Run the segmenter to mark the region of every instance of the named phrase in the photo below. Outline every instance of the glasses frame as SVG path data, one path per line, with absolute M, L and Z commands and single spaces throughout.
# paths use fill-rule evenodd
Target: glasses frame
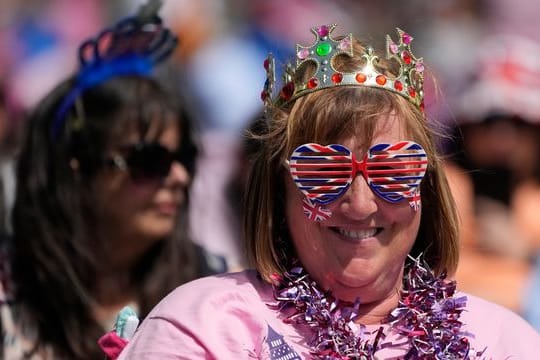
M 297 188 L 311 201 L 322 205 L 326 205 L 335 201 L 340 197 L 345 194 L 356 177 L 361 173 L 372 191 L 381 198 L 390 203 L 396 203 L 404 199 L 417 199 L 420 192 L 420 185 L 426 173 L 428 163 L 427 154 L 420 144 L 408 140 L 390 144 L 384 143 L 372 145 L 361 160 L 357 160 L 353 152 L 343 145 L 333 144 L 325 146 L 314 143 L 303 144 L 296 148 L 287 162 L 290 174 Z M 407 158 L 420 158 L 417 160 L 407 161 Z M 398 168 L 405 166 L 415 166 L 411 168 Z M 412 177 L 407 173 L 413 173 Z
M 119 170 L 127 172 L 134 181 L 139 182 L 157 180 L 161 180 L 167 177 L 174 162 L 183 163 L 183 157 L 179 149 L 175 151 L 171 151 L 159 142 L 138 142 L 138 143 L 122 146 L 118 152 L 106 158 L 105 164 Z

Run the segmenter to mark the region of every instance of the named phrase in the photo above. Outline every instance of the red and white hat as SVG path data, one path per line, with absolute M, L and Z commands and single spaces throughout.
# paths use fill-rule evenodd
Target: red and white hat
M 540 44 L 522 37 L 506 35 L 501 35 L 490 38 L 478 48 L 476 75 L 476 79 L 469 88 L 464 91 L 459 99 L 458 110 L 466 122 L 480 122 L 487 116 L 495 114 L 505 114 L 519 117 L 526 121 L 540 124 Z

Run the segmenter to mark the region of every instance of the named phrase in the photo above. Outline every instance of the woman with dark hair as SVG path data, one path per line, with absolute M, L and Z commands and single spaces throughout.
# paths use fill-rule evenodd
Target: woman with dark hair
M 103 332 L 112 328 L 117 313 L 127 304 L 135 309 L 140 317 L 144 317 L 156 302 L 177 285 L 210 272 L 203 259 L 203 253 L 189 240 L 187 226 L 188 190 L 195 171 L 194 166 L 197 150 L 189 117 L 182 105 L 156 80 L 150 77 L 150 70 L 174 49 L 177 39 L 163 26 L 155 8 L 146 5 L 135 17 L 128 18 L 83 44 L 80 50 L 81 68 L 74 77 L 61 84 L 42 100 L 29 117 L 26 135 L 18 160 L 16 200 L 13 211 L 14 238 L 10 248 L 11 274 L 13 294 L 2 306 L 3 354 L 5 359 L 95 359 L 103 357 L 96 342 Z

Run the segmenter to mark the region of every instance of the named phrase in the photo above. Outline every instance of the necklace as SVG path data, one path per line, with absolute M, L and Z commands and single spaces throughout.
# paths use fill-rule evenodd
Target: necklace
M 461 313 L 465 308 L 467 300 L 466 296 L 455 297 L 456 285 L 455 281 L 446 280 L 446 274 L 436 276 L 421 258 L 417 258 L 408 266 L 400 296 L 398 307 L 391 312 L 384 321 L 388 324 L 386 332 L 382 324 L 375 332 L 375 337 L 364 325 L 355 323 L 361 302 L 357 300 L 354 304 L 343 303 L 332 297 L 330 292 L 321 290 L 318 286 L 301 267 L 295 267 L 284 273 L 283 277 L 278 277 L 274 290 L 278 310 L 292 314 L 285 318 L 285 323 L 308 325 L 314 334 L 308 344 L 315 359 L 334 360 L 368 360 L 375 359 L 376 352 L 384 348 L 401 347 L 408 342 L 408 350 L 403 359 L 447 360 L 470 359 L 480 359 L 485 350 L 477 352 L 470 347 L 468 336 L 461 328 L 463 324 L 459 319 Z M 406 342 L 395 343 L 386 339 L 389 334 L 398 335 Z

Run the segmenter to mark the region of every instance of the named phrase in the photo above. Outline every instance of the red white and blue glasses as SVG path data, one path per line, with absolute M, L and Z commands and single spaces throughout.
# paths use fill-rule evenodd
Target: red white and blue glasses
M 420 144 L 410 141 L 403 141 L 393 144 L 375 144 L 367 151 L 362 160 L 357 160 L 351 150 L 340 144 L 323 145 L 312 143 L 301 145 L 294 150 L 289 161 L 289 170 L 294 182 L 298 188 L 305 196 L 304 211 L 309 218 L 316 221 L 325 220 L 331 216 L 331 212 L 323 206 L 335 201 L 346 192 L 357 175 L 362 175 L 370 188 L 379 197 L 391 203 L 396 203 L 404 199 L 408 200 L 412 209 L 418 210 L 420 203 L 420 184 L 425 174 L 428 162 L 426 153 Z

